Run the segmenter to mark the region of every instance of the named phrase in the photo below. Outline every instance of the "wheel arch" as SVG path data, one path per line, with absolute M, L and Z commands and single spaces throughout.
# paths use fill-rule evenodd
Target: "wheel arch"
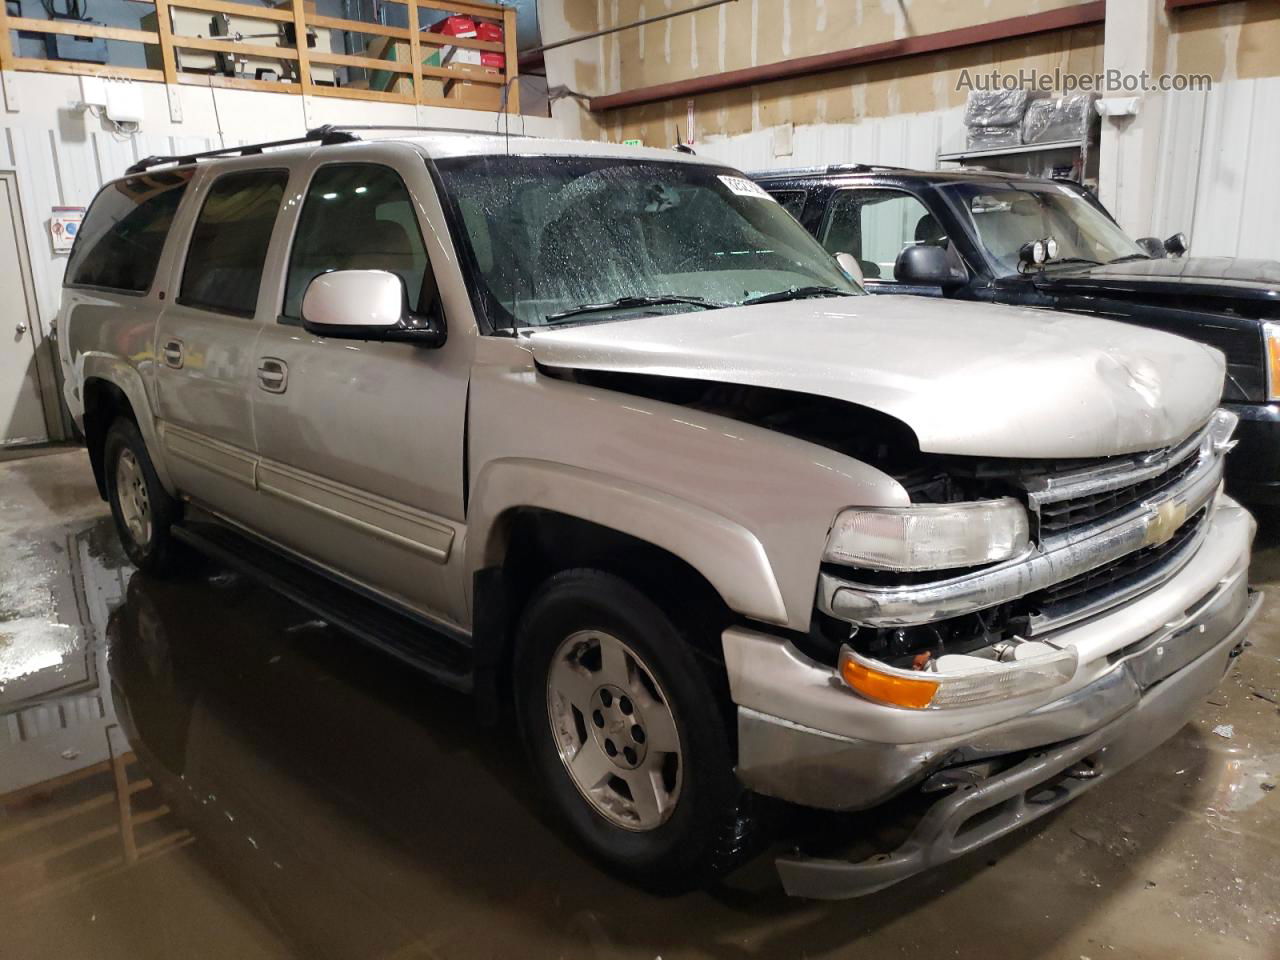
M 642 588 L 675 619 L 695 617 L 693 634 L 715 636 L 734 616 L 786 624 L 787 611 L 762 544 L 750 531 L 706 509 L 624 481 L 564 465 L 530 461 L 507 461 L 486 465 L 476 485 L 468 527 L 467 563 L 472 573 L 472 606 L 478 689 L 486 714 L 497 705 L 504 684 L 503 667 L 523 605 L 539 583 L 562 570 L 587 567 L 614 573 Z M 722 654 L 717 643 L 706 652 L 717 658 Z
M 103 457 L 107 431 L 117 417 L 126 417 L 137 425 L 159 479 L 169 494 L 174 491 L 161 450 L 147 394 L 140 375 L 133 367 L 117 359 L 87 357 L 85 363 L 82 388 L 84 434 L 92 468 L 100 495 L 106 499 L 105 467 Z

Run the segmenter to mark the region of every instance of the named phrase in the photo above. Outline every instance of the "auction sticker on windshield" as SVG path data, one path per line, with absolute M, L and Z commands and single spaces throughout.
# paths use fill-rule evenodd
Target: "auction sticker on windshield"
M 718 179 L 733 193 L 737 195 L 757 198 L 777 202 L 774 198 L 762 188 L 754 182 L 744 178 L 724 175 L 719 175 Z

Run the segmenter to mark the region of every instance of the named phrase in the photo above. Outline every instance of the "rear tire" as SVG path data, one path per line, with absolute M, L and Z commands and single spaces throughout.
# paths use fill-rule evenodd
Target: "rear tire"
M 129 559 L 138 569 L 158 576 L 171 572 L 177 564 L 178 545 L 172 536 L 171 527 L 181 512 L 180 504 L 168 494 L 159 480 L 137 426 L 131 419 L 117 418 L 109 429 L 105 440 L 103 457 L 108 501 L 120 540 Z
M 732 753 L 720 700 L 691 647 L 664 612 L 637 589 L 616 576 L 593 570 L 572 570 L 553 576 L 534 593 L 521 620 L 515 654 L 515 691 L 519 724 L 535 770 L 553 806 L 588 852 L 612 870 L 644 885 L 671 892 L 699 886 L 734 864 L 742 848 L 743 820 L 738 814 L 743 792 L 734 775 Z

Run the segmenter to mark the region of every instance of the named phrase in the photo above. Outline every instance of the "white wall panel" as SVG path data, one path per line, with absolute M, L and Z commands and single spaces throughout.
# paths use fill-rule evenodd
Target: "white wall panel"
M 1275 172 L 1280 166 L 1280 126 L 1276 121 L 1275 103 L 1280 102 L 1280 77 L 1219 83 L 1212 91 L 1179 93 L 1149 98 L 1142 108 L 1158 117 L 1156 132 L 1161 149 L 1149 184 L 1126 185 L 1119 195 L 1115 212 L 1122 223 L 1134 234 L 1166 237 L 1179 229 L 1189 233 L 1193 255 L 1280 259 L 1280 233 L 1275 228 L 1280 209 L 1280 185 Z M 1141 207 L 1136 192 L 1147 188 L 1154 194 L 1149 215 L 1136 214 Z

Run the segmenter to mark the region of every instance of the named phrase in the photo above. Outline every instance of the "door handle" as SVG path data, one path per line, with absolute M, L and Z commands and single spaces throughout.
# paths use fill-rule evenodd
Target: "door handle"
M 283 393 L 287 389 L 288 377 L 288 368 L 285 362 L 275 358 L 261 358 L 257 373 L 261 388 L 271 393 Z
M 174 369 L 181 369 L 184 364 L 183 344 L 181 340 L 175 339 L 171 339 L 165 342 L 162 352 L 165 363 L 170 367 Z
M 27 331 L 27 326 L 23 323 L 19 322 L 16 326 L 16 334 L 20 337 L 25 335 Z

